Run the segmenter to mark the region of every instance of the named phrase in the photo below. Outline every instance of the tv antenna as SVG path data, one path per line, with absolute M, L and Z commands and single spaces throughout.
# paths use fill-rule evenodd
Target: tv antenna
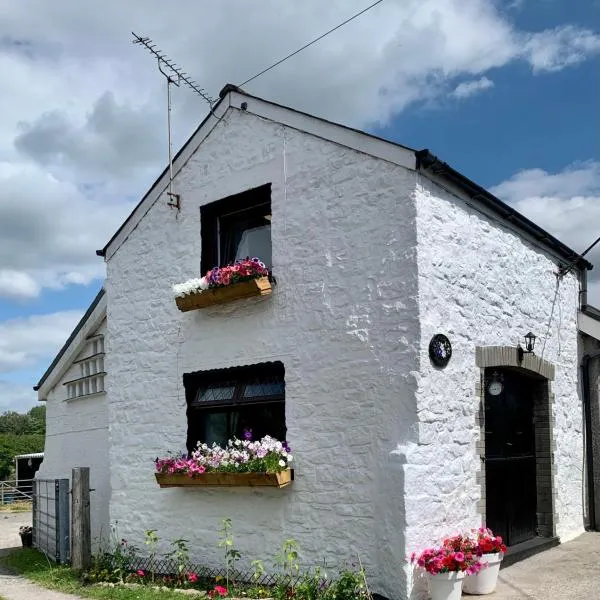
M 169 182 L 167 195 L 169 196 L 168 206 L 180 210 L 180 195 L 172 192 L 173 170 L 171 128 L 171 84 L 179 87 L 183 83 L 208 103 L 212 113 L 216 101 L 185 72 L 164 53 L 156 45 L 149 37 L 142 37 L 133 32 L 133 44 L 140 44 L 147 48 L 157 59 L 158 68 L 161 74 L 166 78 L 167 84 L 167 114 L 168 138 Z

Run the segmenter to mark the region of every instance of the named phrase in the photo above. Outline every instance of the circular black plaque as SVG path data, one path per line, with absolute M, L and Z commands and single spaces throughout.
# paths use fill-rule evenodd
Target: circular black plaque
M 452 355 L 452 347 L 449 339 L 444 334 L 435 334 L 431 340 L 429 346 L 429 355 L 432 362 L 435 366 L 444 367 L 448 364 Z

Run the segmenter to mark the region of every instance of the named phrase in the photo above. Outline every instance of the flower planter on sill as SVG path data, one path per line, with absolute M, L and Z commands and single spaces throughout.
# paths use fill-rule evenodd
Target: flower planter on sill
M 233 284 L 223 287 L 211 288 L 176 298 L 176 303 L 179 310 L 183 312 L 207 307 L 212 305 L 224 303 L 238 299 L 271 294 L 272 288 L 269 278 L 265 276 L 248 281 Z
M 189 477 L 184 474 L 175 474 L 155 473 L 156 480 L 161 488 L 180 487 L 216 486 L 223 487 L 273 487 L 282 488 L 292 483 L 292 473 L 290 468 L 277 473 L 244 473 L 222 472 L 209 472 Z

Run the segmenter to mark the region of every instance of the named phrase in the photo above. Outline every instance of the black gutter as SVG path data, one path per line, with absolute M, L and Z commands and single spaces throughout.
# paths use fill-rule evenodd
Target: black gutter
M 582 358 L 581 365 L 583 406 L 584 410 L 585 444 L 587 480 L 589 530 L 599 531 L 600 525 L 596 520 L 594 465 L 593 426 L 592 419 L 592 411 L 590 389 L 589 363 L 592 359 L 600 357 L 600 350 L 586 354 Z
M 67 350 L 70 345 L 85 324 L 104 295 L 105 291 L 103 287 L 94 299 L 84 315 L 78 323 L 65 343 L 37 384 L 33 387 L 34 391 L 38 391 Z
M 476 200 L 501 218 L 510 222 L 520 229 L 564 258 L 569 264 L 573 264 L 579 268 L 591 270 L 593 265 L 559 240 L 515 210 L 485 189 L 463 175 L 444 162 L 440 160 L 427 149 L 415 151 L 417 161 L 416 169 L 428 171 L 434 175 L 444 179 L 456 186 L 472 198 Z
M 592 305 L 584 304 L 581 309 L 581 312 L 593 319 L 599 321 L 600 321 L 600 310 Z

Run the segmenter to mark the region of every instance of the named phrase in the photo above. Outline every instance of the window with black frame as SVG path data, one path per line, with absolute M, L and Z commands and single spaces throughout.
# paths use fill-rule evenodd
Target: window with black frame
M 199 442 L 223 445 L 230 439 L 236 437 L 242 440 L 245 432 L 251 431 L 252 439 L 259 439 L 268 435 L 284 441 L 286 436 L 285 415 L 285 387 L 283 362 L 276 362 L 248 366 L 184 374 L 184 385 L 186 393 L 188 430 L 187 441 L 188 452 L 192 452 Z
M 202 245 L 201 266 L 202 274 L 216 266 L 224 266 L 240 259 L 258 257 L 271 271 L 272 261 L 271 232 L 271 184 L 267 184 L 208 204 L 201 207 L 201 229 Z

